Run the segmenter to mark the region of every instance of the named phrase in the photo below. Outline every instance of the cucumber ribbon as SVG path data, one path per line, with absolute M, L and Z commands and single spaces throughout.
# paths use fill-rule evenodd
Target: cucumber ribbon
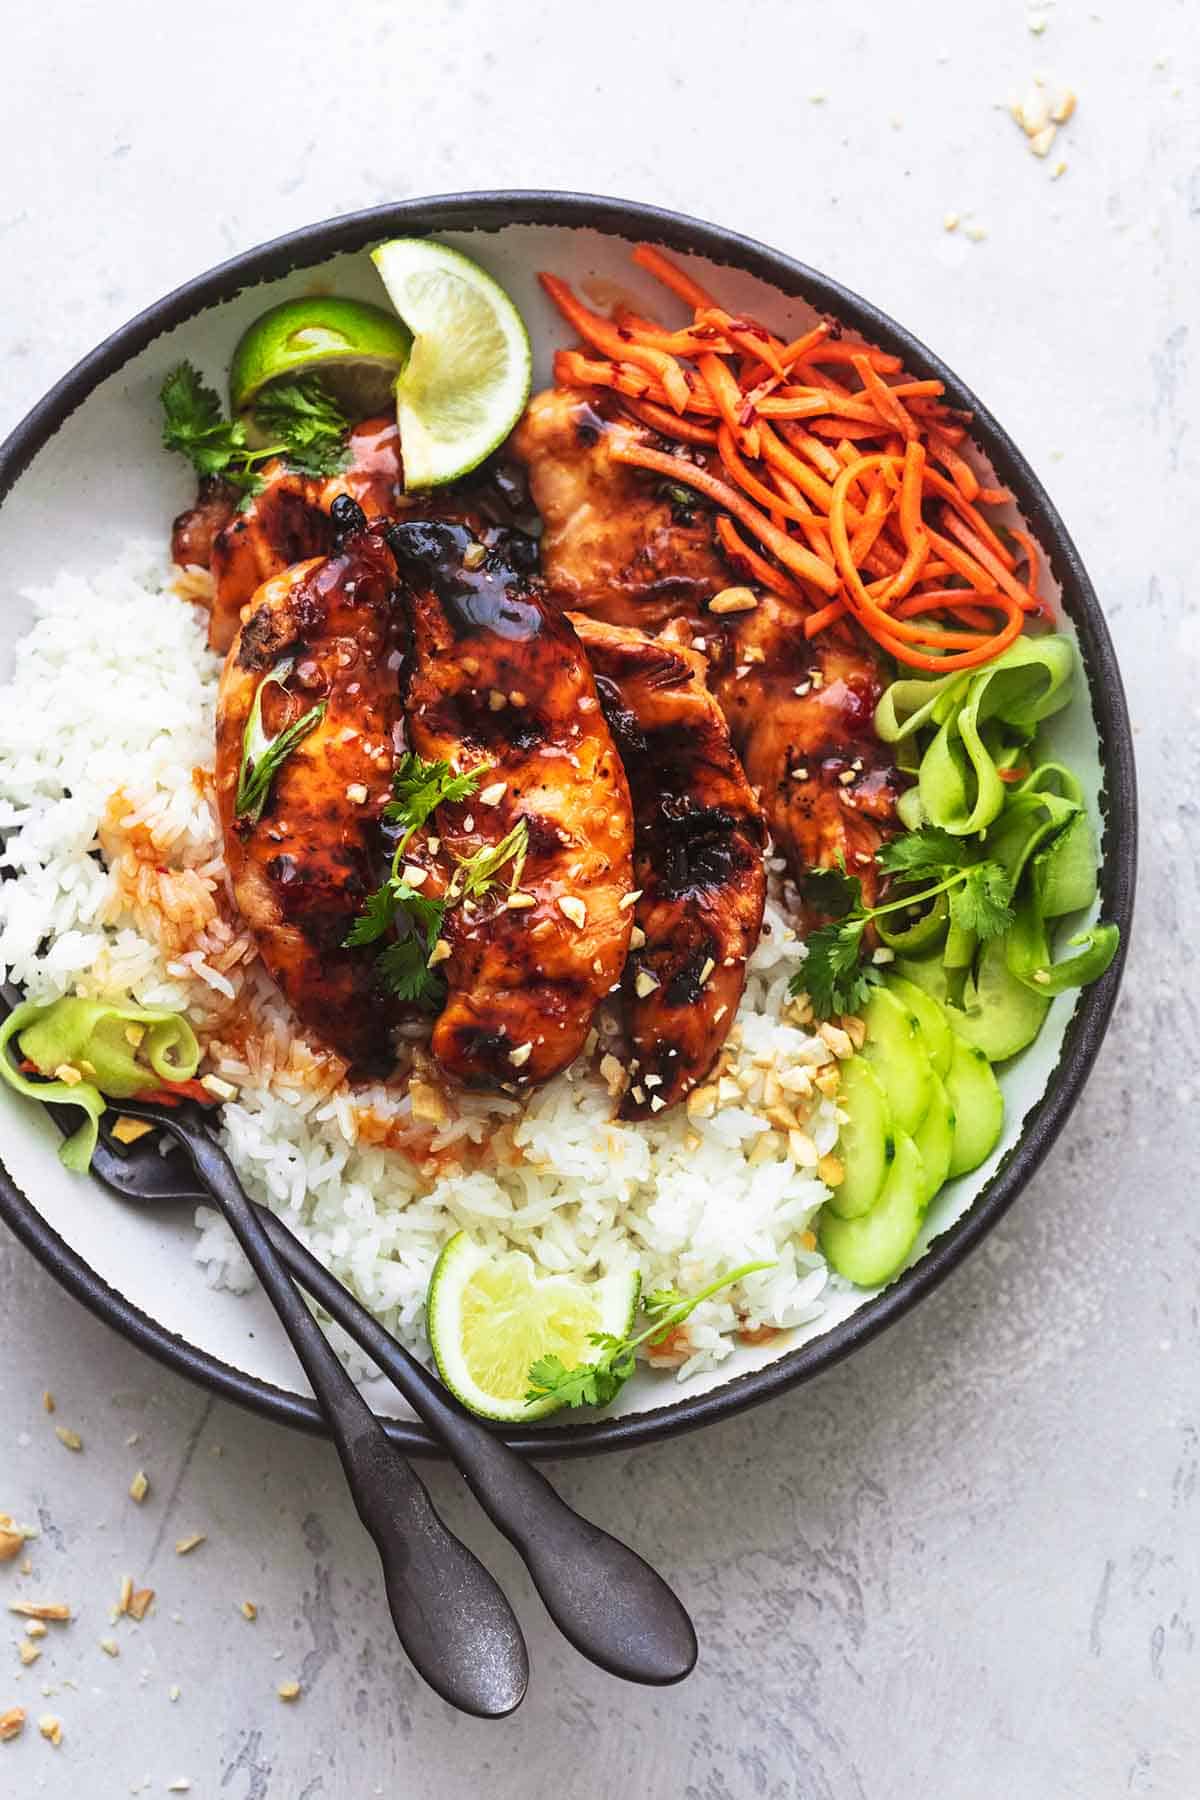
M 192 1079 L 200 1063 L 200 1047 L 190 1023 L 180 1014 L 132 1005 L 115 1005 L 108 1001 L 66 997 L 50 1002 L 21 1002 L 0 1025 L 0 1075 L 16 1092 L 44 1103 L 75 1105 L 87 1115 L 81 1125 L 60 1147 L 60 1160 L 75 1172 L 87 1171 L 98 1139 L 98 1124 L 110 1099 L 129 1098 L 160 1085 Z M 51 1079 L 32 1080 L 11 1060 L 10 1043 L 44 1076 Z M 82 1077 L 74 1082 L 56 1077 L 64 1068 Z
M 916 785 L 901 798 L 898 813 L 911 831 L 929 823 L 955 836 L 978 836 L 981 858 L 1001 863 L 1012 883 L 1014 922 L 1003 940 L 1003 963 L 996 944 L 988 957 L 988 977 L 995 1001 L 1015 982 L 1046 999 L 1094 980 L 1110 965 L 1120 941 L 1117 926 L 1098 923 L 1066 940 L 1071 954 L 1056 962 L 1051 953 L 1048 922 L 1091 907 L 1097 892 L 1097 852 L 1080 782 L 1061 762 L 1041 761 L 1015 785 L 1011 774 L 1027 758 L 1039 724 L 1069 702 L 1076 653 L 1067 637 L 1053 635 L 1019 640 L 986 668 L 933 678 L 902 677 L 886 688 L 875 714 L 878 737 L 897 746 L 897 762 L 916 774 Z M 967 999 L 976 992 L 977 940 L 955 927 L 941 898 L 924 916 L 876 926 L 882 941 L 903 954 L 926 954 L 940 946 L 946 970 L 966 970 Z
M 934 678 L 906 677 L 889 684 L 875 712 L 875 729 L 882 741 L 899 746 L 931 727 L 935 734 L 920 758 L 917 786 L 901 802 L 901 819 L 912 830 L 927 822 L 958 836 L 983 832 L 1004 809 L 1006 789 L 999 770 L 1013 767 L 1022 743 L 1030 741 L 1037 725 L 1069 702 L 1075 655 L 1071 641 L 1060 634 L 1038 638 L 1020 639 L 985 668 Z M 1016 742 L 1005 742 L 1005 727 Z

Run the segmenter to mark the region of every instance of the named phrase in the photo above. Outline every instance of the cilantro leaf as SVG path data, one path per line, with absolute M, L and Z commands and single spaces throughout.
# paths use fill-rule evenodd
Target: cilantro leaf
M 179 452 L 188 457 L 201 475 L 210 476 L 225 473 L 231 460 L 244 450 L 245 434 L 242 424 L 224 419 L 219 395 L 204 383 L 195 366 L 185 360 L 169 371 L 160 388 L 160 399 L 163 409 L 162 440 L 165 448 Z
M 280 442 L 292 466 L 305 474 L 320 475 L 335 474 L 346 465 L 345 441 L 350 423 L 315 374 L 309 374 L 293 382 L 277 382 L 263 390 L 254 403 L 255 420 L 261 429 Z
M 391 926 L 395 910 L 392 886 L 390 879 L 367 895 L 363 910 L 353 922 L 349 932 L 343 940 L 344 947 L 356 947 L 374 942 L 385 935 Z
M 876 862 L 884 873 L 908 876 L 912 878 L 940 876 L 965 865 L 970 860 L 970 848 L 966 840 L 935 826 L 926 826 L 920 830 L 893 839 L 876 851 Z
M 410 935 L 391 942 L 379 955 L 375 965 L 385 986 L 404 1002 L 421 1004 L 433 1002 L 444 991 L 444 984 L 438 972 L 428 967 L 428 949 L 417 935 Z
M 863 908 L 862 884 L 860 879 L 847 873 L 842 863 L 837 867 L 809 869 L 804 878 L 802 886 L 805 899 L 818 911 L 832 919 L 837 919 Z
M 864 1004 L 877 976 L 861 963 L 862 942 L 868 915 L 862 912 L 825 926 L 810 934 L 806 941 L 807 956 L 788 984 L 791 994 L 807 993 L 817 1018 L 826 1018 L 834 1014 L 854 1013 Z
M 444 761 L 428 763 L 410 751 L 402 760 L 393 774 L 393 798 L 384 809 L 384 818 L 390 823 L 404 827 L 404 842 L 425 823 L 437 807 L 444 804 L 458 804 L 473 796 L 491 765 L 481 764 L 459 775 L 452 774 L 449 763 Z
M 1013 913 L 1011 905 L 1012 885 L 1008 874 L 997 861 L 982 861 L 965 869 L 962 883 L 949 892 L 949 905 L 952 921 L 963 930 L 974 933 L 983 941 L 1004 933 L 1013 923 Z

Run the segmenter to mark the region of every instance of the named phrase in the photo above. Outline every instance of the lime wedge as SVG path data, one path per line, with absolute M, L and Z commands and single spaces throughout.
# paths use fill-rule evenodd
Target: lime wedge
M 263 388 L 276 381 L 315 373 L 352 422 L 391 409 L 393 384 L 408 358 L 412 337 L 401 321 L 383 308 L 355 300 L 328 296 L 312 296 L 283 302 L 266 312 L 247 329 L 234 351 L 229 378 L 233 413 L 243 413 Z
M 489 1253 L 461 1231 L 446 1244 L 434 1269 L 427 1298 L 428 1333 L 438 1368 L 447 1387 L 473 1412 L 498 1421 L 529 1421 L 554 1411 L 560 1403 L 551 1398 L 527 1404 L 528 1368 L 541 1356 L 554 1353 L 570 1368 L 595 1359 L 597 1348 L 588 1340 L 591 1332 L 627 1335 L 637 1309 L 640 1281 L 636 1270 L 616 1272 L 593 1283 L 569 1276 L 539 1274 L 530 1259 L 519 1252 Z
M 531 382 L 531 350 L 525 325 L 508 295 L 478 265 L 458 252 L 425 239 L 393 239 L 370 252 L 395 308 L 413 334 L 413 350 L 395 388 L 406 487 L 421 490 L 448 483 L 475 468 L 512 430 L 528 399 Z

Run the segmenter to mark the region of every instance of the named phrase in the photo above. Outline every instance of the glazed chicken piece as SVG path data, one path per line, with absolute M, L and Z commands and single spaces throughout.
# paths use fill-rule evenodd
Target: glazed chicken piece
M 196 507 L 176 518 L 172 535 L 172 554 L 176 561 L 210 567 L 215 587 L 209 630 L 209 646 L 224 654 L 233 642 L 244 609 L 263 582 L 303 559 L 328 554 L 334 541 L 329 509 L 337 496 L 346 495 L 358 502 L 369 517 L 394 516 L 402 482 L 398 432 L 394 419 L 375 418 L 355 426 L 348 439 L 349 465 L 336 475 L 324 477 L 301 474 L 280 457 L 262 465 L 263 487 L 240 513 L 235 495 L 223 483 L 203 483 Z
M 714 543 L 712 512 L 652 474 L 613 461 L 611 445 L 622 440 L 659 442 L 654 433 L 619 416 L 617 408 L 602 396 L 554 387 L 533 398 L 509 446 L 527 468 L 531 494 L 545 526 L 541 541 L 542 571 L 561 604 L 610 623 L 657 631 L 673 617 L 698 615 L 703 602 L 730 583 L 730 574 Z
M 631 1047 L 630 1082 L 619 1110 L 627 1120 L 653 1116 L 679 1101 L 707 1075 L 733 1023 L 745 981 L 747 959 L 758 942 L 765 901 L 765 822 L 731 742 L 724 716 L 707 687 L 705 658 L 693 651 L 575 614 L 572 619 L 596 676 L 600 698 L 630 781 L 635 825 L 636 948 L 627 965 L 622 986 Z
M 432 1052 L 447 1071 L 467 1083 L 524 1087 L 544 1081 L 572 1062 L 583 1045 L 596 1005 L 620 980 L 632 928 L 632 819 L 628 785 L 578 639 L 537 578 L 535 543 L 515 532 L 489 531 L 487 550 L 466 525 L 429 521 L 397 524 L 387 534 L 399 567 L 414 644 L 405 710 L 411 747 L 427 761 L 445 760 L 460 772 L 486 765 L 478 793 L 464 804 L 438 809 L 440 855 L 447 867 L 501 842 L 523 819 L 529 839 L 523 863 L 506 862 L 486 896 L 451 908 L 442 931 L 449 955 L 440 965 L 450 991 L 432 1034 Z
M 349 526 L 329 556 L 300 563 L 262 584 L 225 663 L 218 699 L 216 780 L 226 852 L 236 902 L 272 975 L 305 1025 L 349 1062 L 355 1076 L 385 1075 L 394 1061 L 389 1040 L 396 1005 L 376 989 L 373 949 L 345 949 L 342 942 L 377 877 L 373 872 L 381 811 L 389 798 L 396 729 L 401 719 L 398 671 L 401 655 L 393 557 L 380 535 L 364 529 L 360 510 L 343 498 L 334 505 L 334 527 Z M 286 692 L 276 679 L 263 689 L 262 723 L 270 738 L 320 704 L 325 713 L 280 762 L 258 821 L 235 813 L 244 730 L 260 685 L 273 673 L 286 676 Z
M 878 888 L 874 852 L 895 827 L 895 806 L 903 787 L 888 750 L 875 736 L 872 719 L 887 678 L 879 662 L 861 641 L 850 646 L 825 634 L 816 643 L 805 638 L 799 618 L 787 602 L 765 593 L 752 611 L 705 623 L 706 641 L 718 664 L 711 679 L 750 781 L 758 791 L 774 841 L 800 883 L 810 869 L 833 867 L 843 857 L 849 873 L 861 877 L 865 899 L 871 904 Z

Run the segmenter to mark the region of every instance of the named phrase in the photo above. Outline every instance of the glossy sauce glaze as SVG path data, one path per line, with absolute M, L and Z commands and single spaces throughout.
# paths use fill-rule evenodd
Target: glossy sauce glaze
M 327 556 L 302 562 L 264 583 L 225 663 L 218 700 L 216 783 L 234 897 L 270 972 L 304 1024 L 349 1061 L 356 1076 L 385 1075 L 392 1065 L 391 1035 L 398 1005 L 377 986 L 372 949 L 346 949 L 343 940 L 379 874 L 380 814 L 388 799 L 401 714 L 399 690 L 402 626 L 394 601 L 394 562 L 381 536 L 359 530 Z M 274 682 L 264 689 L 263 725 L 270 737 L 320 704 L 325 714 L 280 763 L 258 822 L 234 814 L 245 725 L 260 685 L 287 658 L 292 662 L 285 693 Z
M 622 905 L 632 888 L 632 819 L 628 786 L 578 638 L 535 576 L 536 546 L 518 533 L 433 520 L 398 524 L 387 533 L 397 561 L 413 643 L 405 706 L 411 745 L 427 761 L 445 760 L 459 771 L 485 766 L 477 795 L 460 806 L 438 809 L 438 838 L 445 871 L 497 844 L 523 820 L 529 843 L 521 867 L 509 861 L 486 896 L 450 910 L 444 927 L 447 1000 L 432 1034 L 432 1051 L 446 1071 L 466 1082 L 519 1088 L 545 1080 L 571 1062 L 582 1048 L 596 1005 L 621 979 L 632 923 L 632 909 Z

